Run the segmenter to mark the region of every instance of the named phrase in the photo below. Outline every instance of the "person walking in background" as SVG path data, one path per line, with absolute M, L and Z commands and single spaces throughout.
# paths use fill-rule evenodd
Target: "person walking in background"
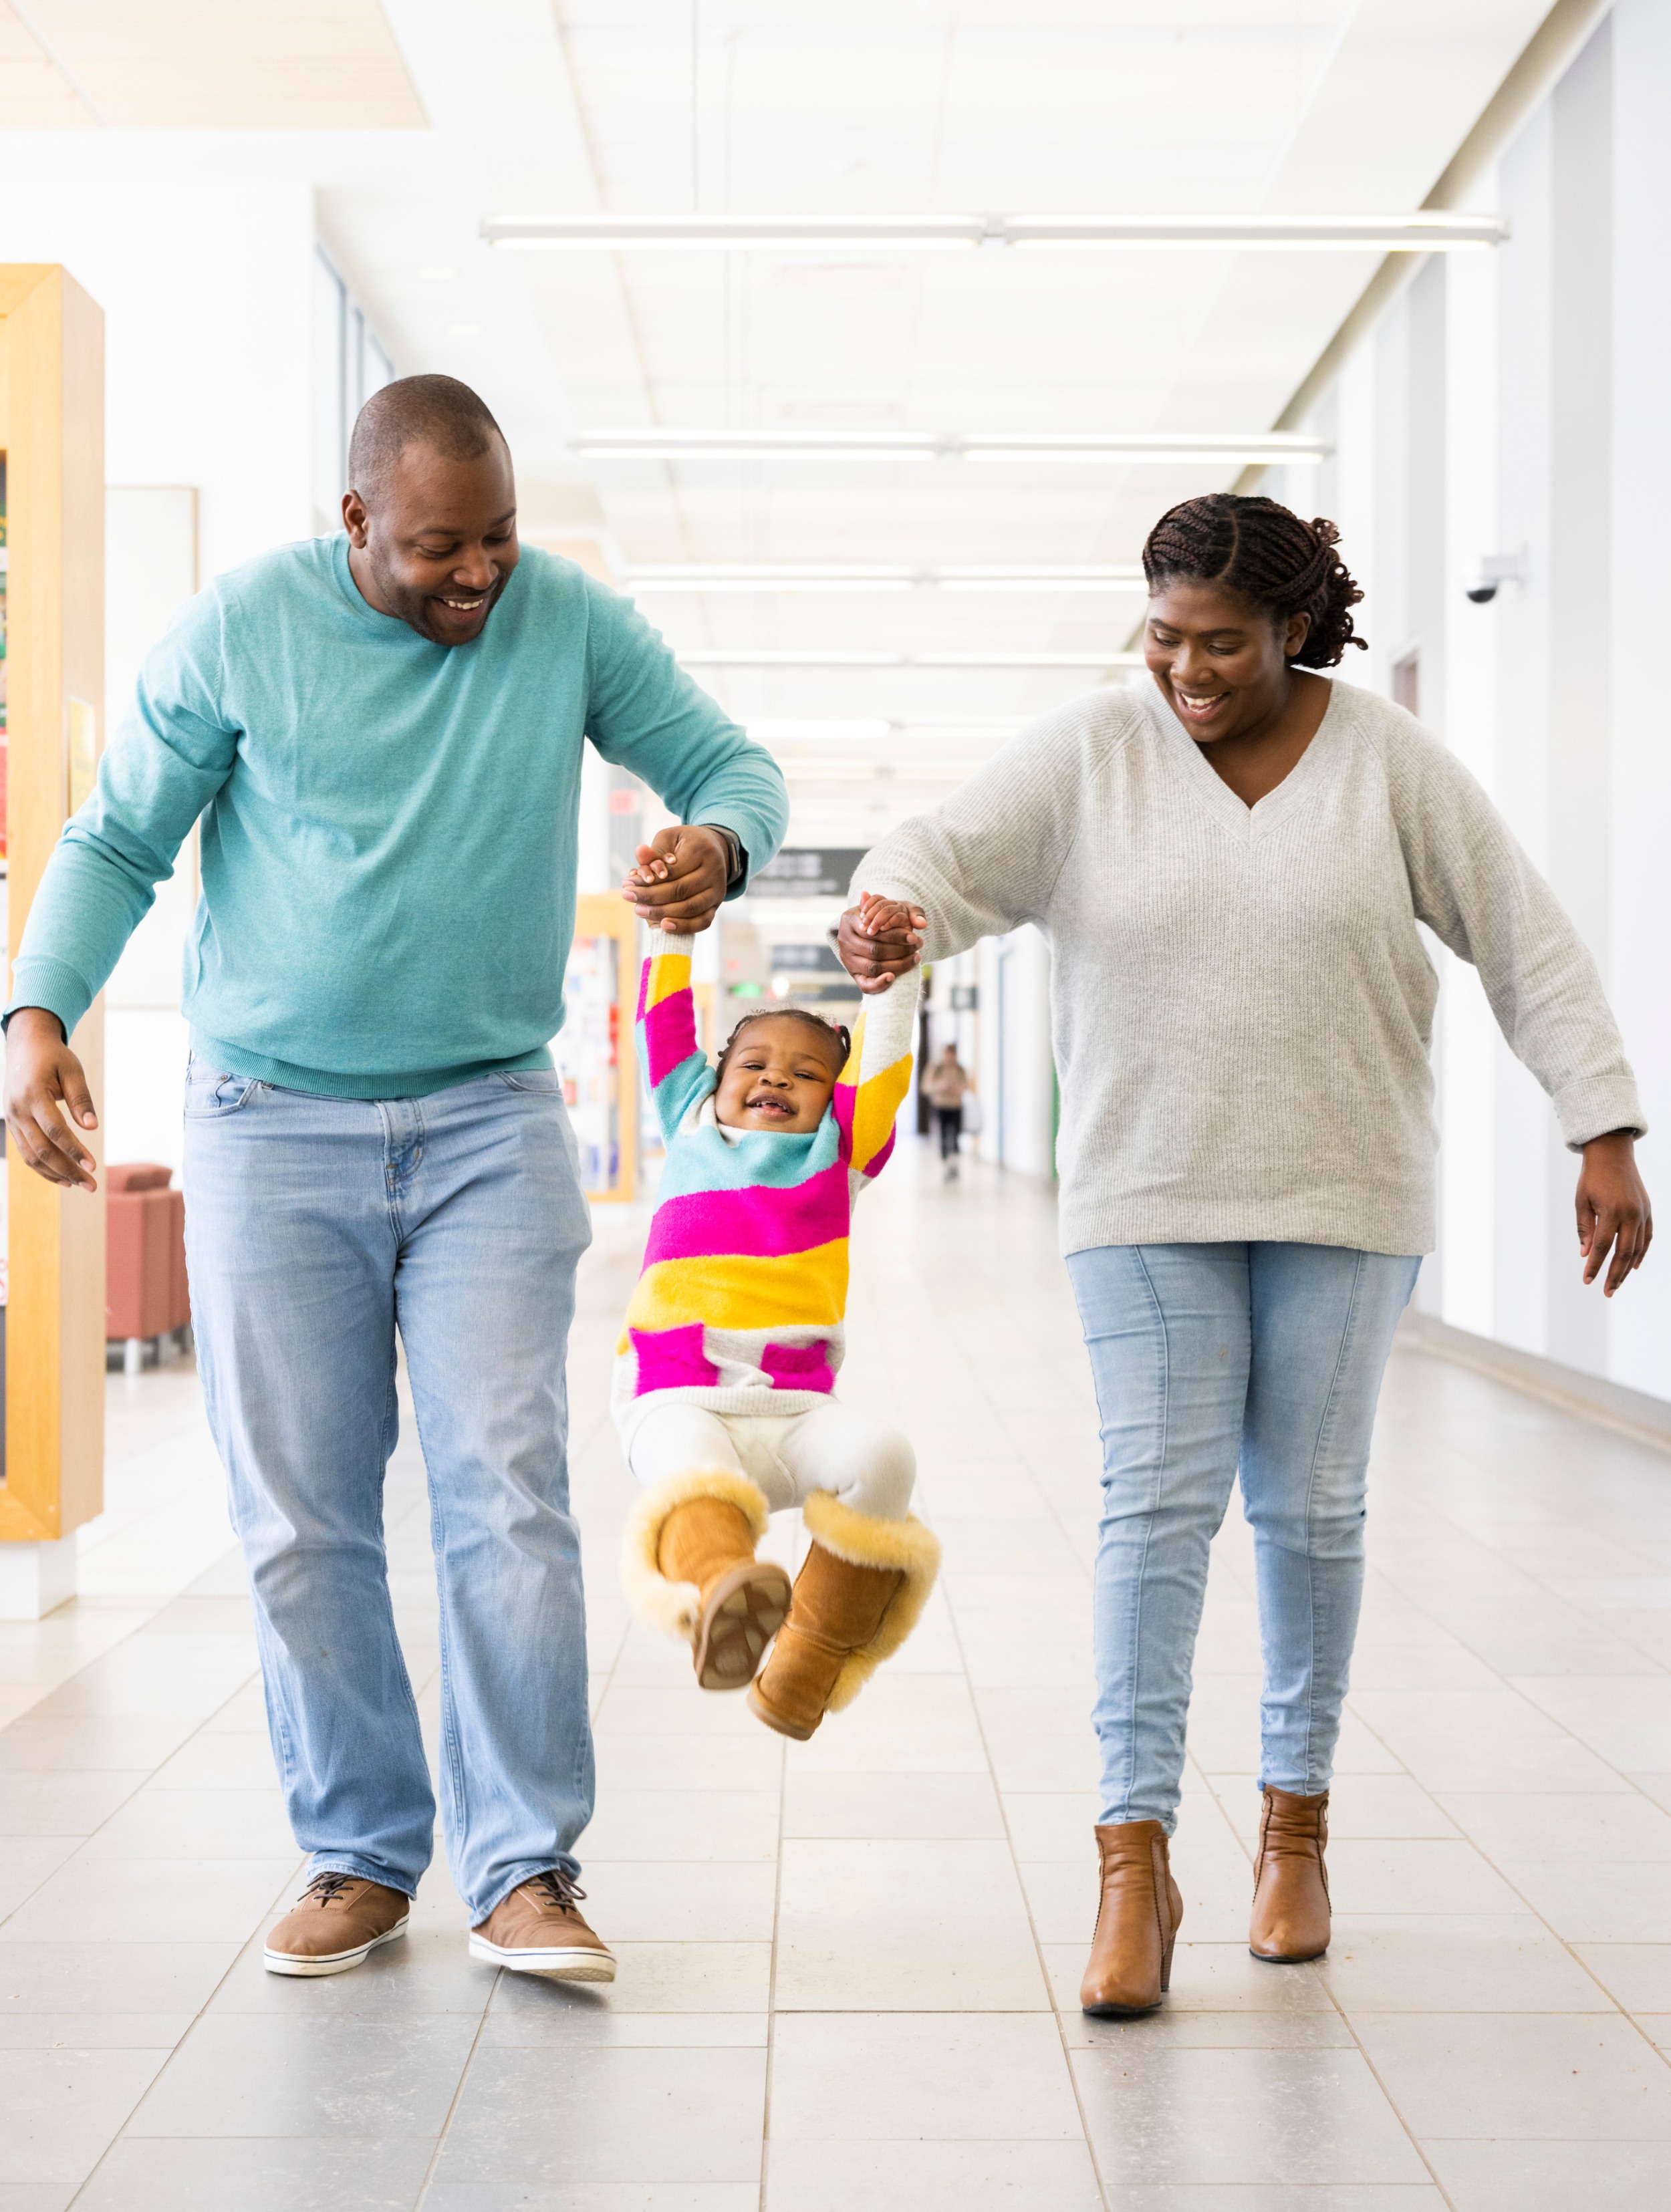
M 368 400 L 354 428 L 343 534 L 289 545 L 215 580 L 151 653 L 92 797 L 67 825 L 27 920 L 7 1015 L 7 1126 L 27 1163 L 52 1182 L 92 1189 L 94 1101 L 68 1038 L 102 986 L 193 823 L 202 817 L 202 897 L 187 962 L 185 1010 L 192 1024 L 183 1169 L 192 1306 L 206 1401 L 250 1579 L 273 1747 L 296 1841 L 312 1855 L 306 1894 L 267 1937 L 266 1966 L 282 1975 L 337 1974 L 401 1934 L 432 1848 L 434 1798 L 389 1594 L 381 1515 L 385 1468 L 396 1439 L 396 1336 L 404 1345 L 430 1486 L 440 1596 L 441 1806 L 453 1878 L 471 1914 L 472 1954 L 514 1970 L 607 1982 L 615 1962 L 578 1911 L 574 1844 L 591 1816 L 593 1782 L 578 1534 L 568 1502 L 565 1349 L 589 1219 L 549 1041 L 559 1029 L 574 914 L 582 739 L 642 777 L 688 825 L 658 833 L 639 910 L 690 933 L 775 851 L 787 814 L 781 773 L 690 680 L 629 603 L 560 558 L 519 548 L 511 454 L 486 405 L 449 377 L 397 380 Z
M 1567 1146 L 1580 1156 L 1576 1205 L 1582 1278 L 1613 1296 L 1647 1255 L 1652 1217 L 1632 1153 L 1645 1123 L 1594 961 L 1481 788 L 1438 738 L 1382 696 L 1319 676 L 1354 646 L 1358 588 L 1336 552 L 1337 532 L 1263 498 L 1219 494 L 1184 502 L 1160 520 L 1145 544 L 1147 683 L 1088 694 L 1024 732 L 935 812 L 910 821 L 866 857 L 855 880 L 924 911 L 927 942 L 873 934 L 858 908 L 842 917 L 842 956 L 864 990 L 1030 921 L 1051 940 L 1054 1039 L 1062 1093 L 1060 1230 L 1101 1407 L 1104 1498 L 1093 1595 L 1101 1769 L 1099 1911 L 1080 2001 L 1093 2014 L 1147 2011 L 1167 1989 L 1182 1902 L 1169 1865 L 1209 1550 L 1238 1473 L 1255 1543 L 1263 1657 L 1261 1815 L 1249 1942 L 1261 1960 L 1303 1960 L 1329 1942 L 1326 1807 L 1363 1586 L 1365 1472 L 1383 1363 L 1436 1225 L 1430 1046 L 1438 983 L 1417 923 L 1476 967 L 1504 1035 L 1550 1094 Z
M 949 1041 L 937 1059 L 932 1061 L 921 1078 L 922 1090 L 935 1114 L 945 1176 L 949 1180 L 957 1176 L 961 1135 L 963 1132 L 965 1096 L 975 1088 L 973 1079 L 959 1061 L 955 1043 Z

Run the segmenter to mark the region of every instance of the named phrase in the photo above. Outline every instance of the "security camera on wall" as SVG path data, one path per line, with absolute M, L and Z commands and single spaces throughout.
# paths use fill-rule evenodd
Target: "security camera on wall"
M 1486 605 L 1494 600 L 1501 586 L 1505 583 L 1522 583 L 1525 580 L 1523 556 L 1518 553 L 1483 555 L 1477 564 L 1475 580 L 1466 587 L 1466 597 L 1475 605 Z

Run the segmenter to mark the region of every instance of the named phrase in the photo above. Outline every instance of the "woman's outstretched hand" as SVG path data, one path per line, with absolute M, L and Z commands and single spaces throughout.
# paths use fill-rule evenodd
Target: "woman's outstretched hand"
M 839 957 L 862 992 L 869 995 L 887 989 L 896 975 L 908 972 L 920 963 L 927 919 L 921 908 L 862 892 L 859 905 L 842 913 L 836 942 Z
M 1628 1131 L 1617 1131 L 1585 1144 L 1576 1195 L 1577 1222 L 1585 1285 L 1593 1282 L 1613 1252 L 1602 1291 L 1608 1298 L 1645 1256 L 1653 1236 L 1651 1206 L 1634 1160 L 1634 1136 Z

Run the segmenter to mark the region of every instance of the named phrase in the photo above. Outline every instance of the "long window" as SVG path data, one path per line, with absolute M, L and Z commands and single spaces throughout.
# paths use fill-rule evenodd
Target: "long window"
M 338 526 L 341 495 L 347 487 L 348 448 L 354 422 L 367 397 L 395 378 L 396 368 L 365 313 L 321 246 L 316 249 L 313 294 L 313 500 L 317 528 L 326 532 Z

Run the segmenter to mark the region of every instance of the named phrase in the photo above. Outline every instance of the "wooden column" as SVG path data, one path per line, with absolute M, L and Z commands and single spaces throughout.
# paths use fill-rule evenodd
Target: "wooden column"
M 592 1083 L 610 1097 L 618 1152 L 615 1173 L 592 1179 L 583 1172 L 583 1185 L 592 1203 L 632 1202 L 637 1194 L 639 1116 L 636 1044 L 635 1029 L 639 972 L 638 917 L 617 894 L 581 894 L 577 900 L 575 939 L 595 939 L 609 945 L 614 989 L 612 1034 L 609 1041 L 609 1066 L 602 1071 L 595 1065 L 587 1071 Z M 565 1054 L 564 1039 L 559 1038 L 556 1049 L 560 1065 Z M 569 1039 L 568 1050 L 574 1051 L 577 1041 Z
M 85 797 L 103 738 L 103 313 L 61 266 L 0 264 L 0 444 L 6 453 L 8 546 L 8 950 L 15 957 L 34 892 L 68 814 Z M 105 1217 L 103 1195 L 58 1190 L 33 1175 L 8 1146 L 9 1294 L 7 1318 L 6 1480 L 0 1486 L 0 1541 L 58 1539 L 102 1510 L 105 1350 Z M 102 1001 L 96 1002 L 71 1039 L 103 1107 Z M 102 1132 L 88 1146 L 102 1162 Z

